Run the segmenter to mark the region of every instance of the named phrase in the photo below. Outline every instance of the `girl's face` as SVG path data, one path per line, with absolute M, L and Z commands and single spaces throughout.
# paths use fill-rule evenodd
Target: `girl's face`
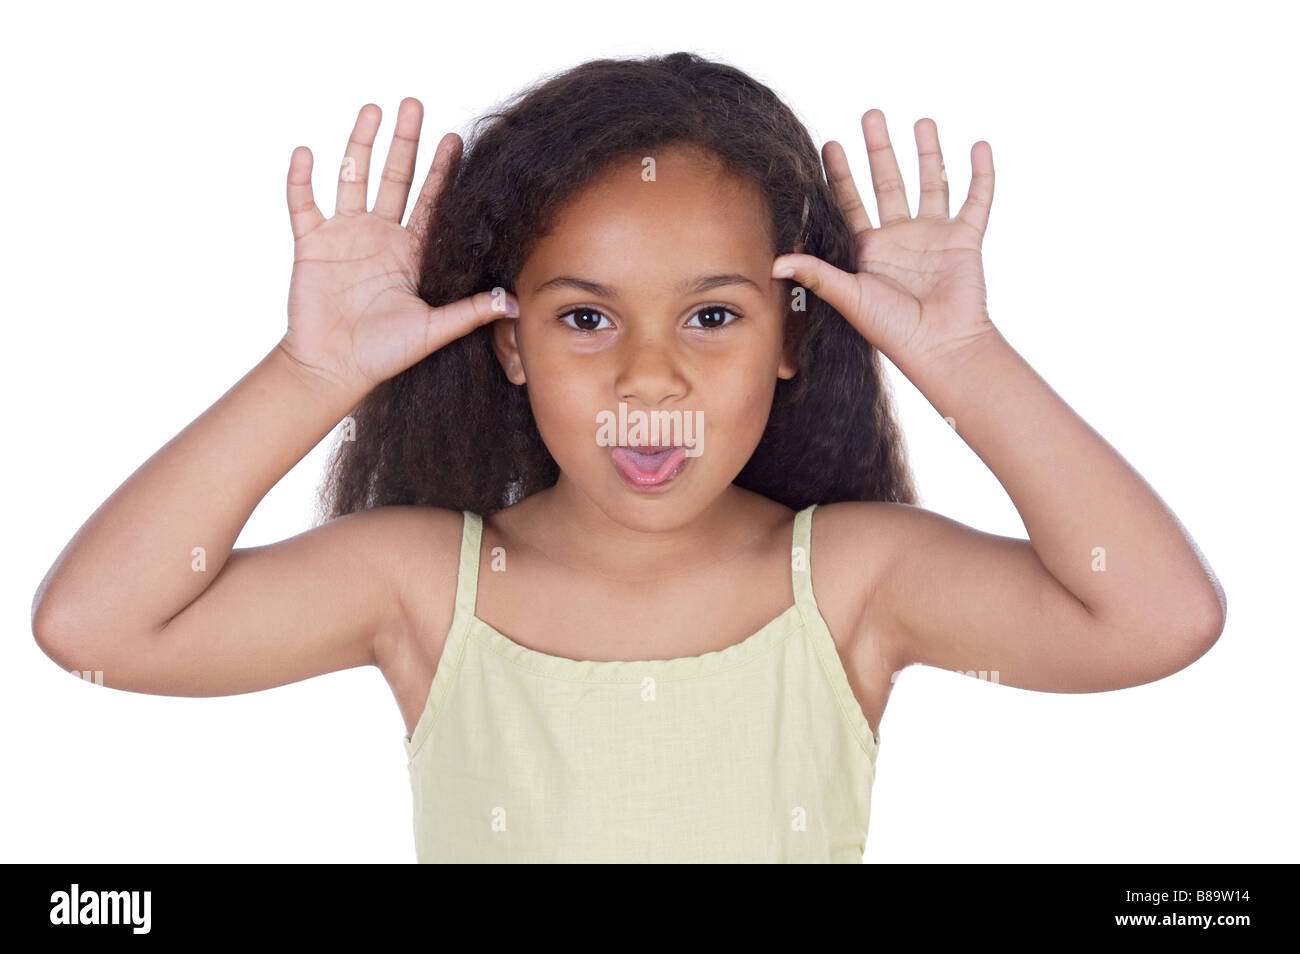
M 589 185 L 561 210 L 549 232 L 539 240 L 515 281 L 521 317 L 496 322 L 493 344 L 511 382 L 526 384 L 539 431 L 561 471 L 557 491 L 583 496 L 618 523 L 648 529 L 663 525 L 664 514 L 696 515 L 723 494 L 757 447 L 769 417 L 777 379 L 795 375 L 792 352 L 783 351 L 784 289 L 769 276 L 773 260 L 766 203 L 755 186 L 724 171 L 699 152 L 676 147 L 653 154 L 653 179 L 642 175 L 648 164 L 624 162 Z M 678 445 L 677 449 L 647 459 L 615 445 Z

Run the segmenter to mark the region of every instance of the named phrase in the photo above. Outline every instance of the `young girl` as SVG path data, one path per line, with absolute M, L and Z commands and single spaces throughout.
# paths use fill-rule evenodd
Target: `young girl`
M 293 151 L 287 191 L 295 248 L 287 333 L 254 369 L 127 480 L 77 533 L 40 586 L 32 626 L 43 649 L 64 668 L 99 671 L 113 688 L 173 695 L 240 694 L 368 663 L 384 672 L 403 715 L 419 861 L 862 861 L 883 715 L 895 674 L 912 663 L 990 674 L 1001 684 L 1066 693 L 1146 684 L 1188 666 L 1218 639 L 1226 611 L 1222 590 L 1192 541 L 1144 480 L 1052 391 L 1000 334 L 988 317 L 980 252 L 995 181 L 988 143 L 973 146 L 970 194 L 953 217 L 935 123 L 916 122 L 922 193 L 913 218 L 880 110 L 861 118 L 880 221 L 870 222 L 839 143 L 817 152 L 804 127 L 771 90 L 734 68 L 678 52 L 642 60 L 594 60 L 537 86 L 476 126 L 468 145 L 445 135 L 407 226 L 402 227 L 423 113 L 418 100 L 403 100 L 373 209 L 365 210 L 379 108 L 363 106 L 345 152 L 332 219 L 313 200 L 310 151 Z M 1023 517 L 1030 541 L 985 534 L 918 507 L 878 354 L 883 351 L 997 475 Z M 321 493 L 323 524 L 275 545 L 231 549 L 264 494 L 341 420 L 345 425 Z

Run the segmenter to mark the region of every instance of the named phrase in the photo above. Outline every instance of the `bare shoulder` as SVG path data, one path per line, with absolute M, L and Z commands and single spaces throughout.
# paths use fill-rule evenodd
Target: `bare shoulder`
M 458 572 L 460 545 L 463 529 L 463 514 L 459 511 L 437 507 L 399 505 L 376 508 L 354 515 L 365 519 L 365 525 L 357 531 L 367 552 L 390 578 L 405 624 L 387 635 L 375 648 L 376 663 L 383 669 L 386 663 L 400 659 L 417 647 L 410 645 L 411 640 L 426 644 L 428 635 L 444 636 L 451 623 Z
M 909 505 L 875 501 L 842 501 L 818 506 L 813 515 L 811 558 L 814 593 L 824 617 L 842 651 L 862 655 L 867 643 L 871 643 L 868 655 L 877 658 L 880 665 L 901 665 L 901 654 L 897 648 L 886 644 L 886 634 L 873 629 L 870 610 L 878 597 L 880 584 L 910 536 L 923 531 L 926 511 Z
M 828 598 L 862 609 L 875 589 L 881 573 L 907 536 L 917 528 L 917 508 L 885 502 L 842 501 L 818 506 L 814 512 L 811 543 L 814 586 L 820 603 L 823 591 Z
M 376 640 L 374 662 L 393 691 L 409 736 L 418 721 L 453 618 L 464 517 L 460 511 L 427 506 L 389 506 L 371 510 L 372 550 L 383 564 L 400 607 L 401 623 Z
M 1205 651 L 1204 646 L 1111 624 L 1097 617 L 1046 568 L 1030 540 L 983 531 L 922 507 L 907 504 L 873 503 L 828 505 L 824 530 L 814 529 L 813 570 L 817 586 L 819 531 L 824 537 L 828 601 L 858 600 L 857 605 L 838 610 L 855 620 L 859 640 L 865 632 L 875 655 L 887 660 L 895 671 L 915 663 L 963 673 L 996 673 L 998 683 L 1043 692 L 1092 692 L 1132 686 L 1159 679 L 1185 666 Z
M 842 501 L 818 506 L 813 515 L 810 561 L 814 598 L 835 642 L 849 683 L 869 724 L 877 735 L 897 674 L 906 664 L 906 649 L 895 639 L 896 633 L 873 612 L 881 583 L 912 529 L 913 519 L 907 506 L 881 502 Z

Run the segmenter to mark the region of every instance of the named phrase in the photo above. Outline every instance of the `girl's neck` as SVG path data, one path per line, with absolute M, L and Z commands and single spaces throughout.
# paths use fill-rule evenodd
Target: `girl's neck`
M 670 505 L 656 511 L 656 519 L 649 525 L 627 525 L 605 511 L 561 474 L 557 484 L 497 513 L 491 519 L 506 537 L 536 550 L 552 562 L 617 583 L 650 583 L 716 566 L 750 550 L 767 538 L 774 524 L 786 524 L 792 516 L 789 508 L 732 484 L 701 511 L 683 514 Z

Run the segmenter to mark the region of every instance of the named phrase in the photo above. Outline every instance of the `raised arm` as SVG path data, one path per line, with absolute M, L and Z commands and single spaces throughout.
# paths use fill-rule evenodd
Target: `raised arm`
M 134 691 L 189 695 L 240 693 L 372 662 L 411 621 L 401 533 L 418 533 L 417 520 L 439 519 L 401 507 L 349 515 L 274 545 L 231 550 L 254 507 L 277 481 L 332 429 L 371 388 L 475 327 L 502 317 L 508 297 L 484 292 L 441 307 L 430 307 L 415 294 L 418 238 L 401 223 L 414 167 L 421 113 L 417 100 L 403 101 L 374 211 L 365 211 L 370 151 L 380 119 L 377 106 L 361 108 L 339 176 L 336 216 L 326 221 L 311 196 L 311 152 L 299 146 L 290 161 L 287 195 L 295 246 L 287 331 L 274 348 L 217 402 L 150 458 L 92 514 L 50 568 L 33 601 L 32 628 L 40 647 L 66 669 L 101 671 L 104 684 Z M 411 219 L 422 222 L 459 153 L 458 136 L 444 136 Z
M 263 495 L 349 411 L 352 399 L 315 383 L 278 346 L 217 402 L 142 465 L 84 524 L 48 572 L 34 603 L 33 630 L 42 649 L 65 669 L 101 673 L 104 685 L 127 690 L 178 695 L 213 695 L 251 691 L 373 661 L 373 642 L 401 623 L 394 579 L 379 536 L 387 522 L 370 513 L 353 515 L 272 545 L 231 551 L 236 536 Z
M 1049 691 L 1093 691 L 1135 685 L 1163 677 L 1195 661 L 1220 636 L 1227 603 L 1215 575 L 1177 519 L 1136 471 L 1059 397 L 1005 340 L 988 318 L 980 250 L 993 192 L 993 158 L 986 142 L 973 146 L 971 191 L 957 217 L 948 218 L 948 186 L 934 123 L 924 118 L 915 127 L 922 181 L 918 216 L 911 216 L 882 114 L 872 109 L 862 121 L 882 225 L 875 229 L 866 215 L 839 144 L 829 142 L 822 151 L 833 190 L 858 237 L 858 272 L 851 275 L 808 255 L 779 256 L 773 274 L 781 278 L 781 266 L 836 308 L 900 368 L 990 468 L 1013 500 L 1029 532 L 1029 541 L 983 533 L 919 508 L 893 504 L 835 504 L 841 518 L 858 524 L 859 539 L 876 540 L 871 574 L 863 582 L 861 630 L 875 633 L 883 652 L 900 667 L 916 661 L 953 670 L 996 672 L 1001 683 Z

